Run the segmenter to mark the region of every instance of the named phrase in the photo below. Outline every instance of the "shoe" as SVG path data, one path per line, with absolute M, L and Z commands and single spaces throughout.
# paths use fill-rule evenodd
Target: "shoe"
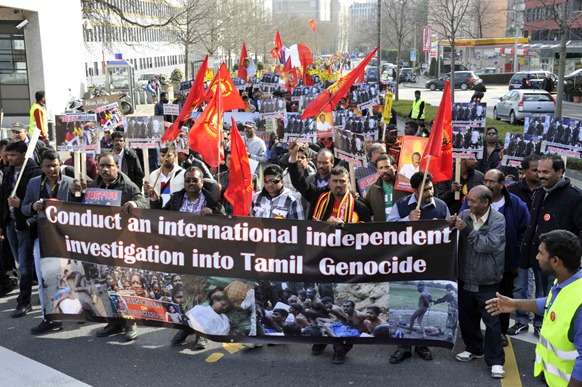
M 507 336 L 503 334 L 501 334 L 501 342 L 503 347 L 507 347 L 509 343 L 508 342 Z
M 419 356 L 420 358 L 424 360 L 429 361 L 433 359 L 432 354 L 428 347 L 422 346 L 417 346 L 415 347 L 415 351 Z
M 25 316 L 27 313 L 32 311 L 32 307 L 30 303 L 26 305 L 18 305 L 15 310 L 11 313 L 11 317 L 14 318 L 19 318 Z
M 404 350 L 400 349 L 397 349 L 391 356 L 389 360 L 390 365 L 391 364 L 398 364 L 402 362 L 406 359 L 412 357 L 412 353 L 409 351 Z
M 474 359 L 480 359 L 484 357 L 484 355 L 482 354 L 478 355 L 467 351 L 463 351 L 455 356 L 457 360 L 462 362 L 466 362 L 470 361 Z
M 132 341 L 136 339 L 138 335 L 137 330 L 137 325 L 135 324 L 130 324 L 125 327 L 125 337 L 126 341 Z
M 16 288 L 11 281 L 7 281 L 1 288 L 0 286 L 0 297 L 2 297 L 8 294 L 14 290 Z
M 502 365 L 493 365 L 491 369 L 491 376 L 494 378 L 504 378 L 506 375 Z
M 311 351 L 312 355 L 316 355 L 314 356 L 320 355 L 326 350 L 324 349 L 328 346 L 325 344 L 313 344 L 312 347 Z
M 263 344 L 247 343 L 243 343 L 243 345 L 247 348 L 259 348 L 263 347 Z
M 540 335 L 540 333 L 541 327 L 534 327 L 534 332 L 533 332 L 536 337 L 539 337 Z
M 45 333 L 51 331 L 58 331 L 63 329 L 62 327 L 62 323 L 60 322 L 43 319 L 40 324 L 32 328 L 31 329 L 31 333 L 34 334 L 40 334 Z
M 513 326 L 508 329 L 507 334 L 508 335 L 512 336 L 517 335 L 524 332 L 528 332 L 529 328 L 529 324 L 523 324 L 519 322 L 516 322 Z
M 207 348 L 208 344 L 208 340 L 204 337 L 198 336 L 197 339 L 196 343 L 194 347 L 195 350 L 202 350 Z
M 184 329 L 180 329 L 172 338 L 171 341 L 171 345 L 174 346 L 178 346 L 182 344 L 187 338 L 191 333 L 189 330 Z
M 97 337 L 106 337 L 114 335 L 122 332 L 124 328 L 124 325 L 120 324 L 118 324 L 108 323 L 105 327 L 97 331 L 96 334 Z
M 334 351 L 334 353 L 332 359 L 332 363 L 335 364 L 339 365 L 344 363 L 346 358 L 346 353 L 343 351 Z

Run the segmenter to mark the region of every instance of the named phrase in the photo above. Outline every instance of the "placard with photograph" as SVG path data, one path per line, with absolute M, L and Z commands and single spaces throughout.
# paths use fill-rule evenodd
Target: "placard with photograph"
M 474 126 L 485 127 L 486 125 L 486 119 L 487 103 L 468 102 L 470 103 L 453 103 L 452 114 L 452 120 L 454 124 L 462 124 Z
M 166 129 L 163 116 L 131 116 L 126 120 L 125 135 L 126 140 L 130 146 L 135 148 L 139 147 L 146 148 L 155 148 L 159 147 L 162 135 Z
M 57 147 L 57 151 L 86 151 L 97 152 L 99 148 L 100 129 L 97 121 L 97 116 L 94 114 L 81 114 L 55 115 L 55 127 Z
M 476 127 L 469 125 L 463 125 L 453 124 L 453 158 L 472 158 L 481 159 L 483 154 L 483 145 L 484 129 L 481 127 Z
M 334 129 L 334 155 L 338 158 L 354 164 L 354 166 L 367 166 L 367 162 L 365 148 L 365 138 L 363 134 L 352 133 L 352 132 L 340 129 Z
M 300 113 L 287 113 L 287 117 L 285 121 L 284 132 L 284 141 L 287 142 L 294 140 L 298 142 L 311 143 L 315 143 L 317 139 L 316 135 L 315 120 L 314 118 L 310 118 L 303 120 L 300 119 Z
M 428 138 L 413 136 L 402 136 L 401 141 L 401 148 L 396 176 L 396 180 L 394 188 L 402 191 L 413 192 L 409 182 L 410 178 L 414 173 L 419 171 L 420 163 L 424 150 L 428 142 Z

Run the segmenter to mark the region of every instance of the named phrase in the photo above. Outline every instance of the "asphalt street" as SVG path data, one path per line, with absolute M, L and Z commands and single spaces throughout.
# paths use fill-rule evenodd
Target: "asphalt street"
M 483 359 L 462 363 L 455 360 L 453 355 L 464 350 L 460 338 L 453 350 L 433 348 L 434 361 L 425 361 L 416 356 L 397 365 L 390 365 L 387 360 L 396 347 L 377 345 L 356 345 L 343 365 L 332 365 L 331 360 L 332 351 L 329 347 L 321 356 L 311 356 L 309 344 L 280 345 L 251 349 L 238 344 L 211 343 L 206 350 L 195 351 L 192 336 L 182 347 L 172 347 L 169 342 L 175 331 L 170 329 L 139 327 L 139 336 L 135 342 L 125 343 L 123 334 L 107 338 L 97 338 L 94 333 L 104 324 L 64 322 L 64 330 L 38 336 L 30 335 L 30 329 L 41 321 L 36 292 L 32 299 L 36 309 L 24 318 L 12 319 L 9 314 L 15 308 L 17 291 L 0 299 L 0 386 L 191 386 L 255 386 L 265 383 L 280 386 L 400 386 L 544 386 L 533 378 L 534 336 L 529 332 L 516 337 L 506 349 L 506 378 L 501 380 L 492 379 Z

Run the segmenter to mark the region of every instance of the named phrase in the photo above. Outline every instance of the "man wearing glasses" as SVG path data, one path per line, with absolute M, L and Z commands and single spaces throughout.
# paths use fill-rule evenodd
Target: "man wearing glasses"
M 264 185 L 262 191 L 258 192 L 253 195 L 252 208 L 252 216 L 264 218 L 289 219 L 304 220 L 303 207 L 299 198 L 290 190 L 284 186 L 283 173 L 283 169 L 277 165 L 268 165 L 264 171 Z
M 479 160 L 478 170 L 484 173 L 491 169 L 497 168 L 501 161 L 500 155 L 501 147 L 498 141 L 498 132 L 497 128 L 493 127 L 488 127 L 485 133 L 486 133 L 484 141 L 484 149 L 483 156 L 481 160 Z

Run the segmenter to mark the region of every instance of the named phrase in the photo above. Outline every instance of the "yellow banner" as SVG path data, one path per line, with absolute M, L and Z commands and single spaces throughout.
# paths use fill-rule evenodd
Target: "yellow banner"
M 385 124 L 389 124 L 391 115 L 391 112 L 393 100 L 393 93 L 389 91 L 386 92 L 385 100 L 385 104 L 383 112 L 383 121 Z

